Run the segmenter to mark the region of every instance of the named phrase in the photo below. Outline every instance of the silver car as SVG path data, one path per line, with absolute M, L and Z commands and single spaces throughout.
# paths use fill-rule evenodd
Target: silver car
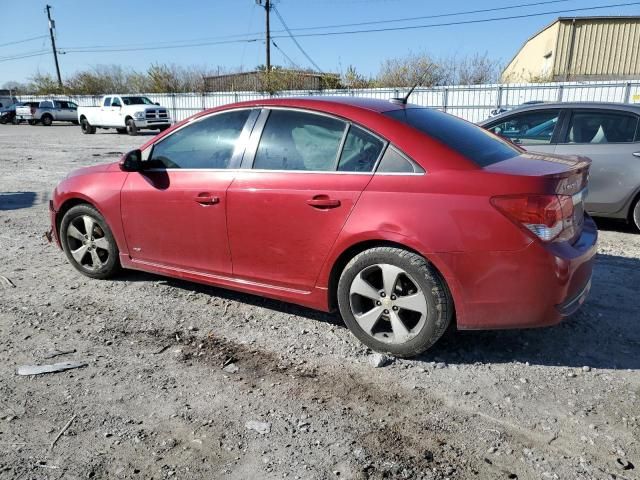
M 594 216 L 631 220 L 640 230 L 640 105 L 580 102 L 576 103 L 543 103 L 519 107 L 483 121 L 479 125 L 529 150 L 566 155 L 579 155 L 588 157 L 593 161 L 590 173 L 589 191 L 586 203 L 587 210 Z

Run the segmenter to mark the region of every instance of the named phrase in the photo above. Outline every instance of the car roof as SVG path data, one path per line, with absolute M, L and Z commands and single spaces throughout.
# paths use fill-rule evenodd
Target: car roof
M 408 107 L 419 107 L 421 106 L 410 104 L 405 105 L 393 103 L 391 101 L 372 98 L 345 96 L 302 96 L 300 97 L 288 97 L 272 98 L 252 100 L 226 105 L 222 108 L 256 106 L 273 106 L 299 108 L 318 110 L 332 109 L 331 107 L 339 107 L 357 110 L 366 110 L 381 113 Z
M 512 109 L 477 123 L 483 125 L 516 113 L 557 108 L 568 109 L 587 109 L 598 110 L 596 109 L 625 111 L 640 114 L 640 104 L 631 104 L 607 102 L 543 102 L 533 104 L 521 105 Z

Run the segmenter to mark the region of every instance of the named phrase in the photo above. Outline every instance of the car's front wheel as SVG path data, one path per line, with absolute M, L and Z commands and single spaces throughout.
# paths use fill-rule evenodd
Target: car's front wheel
M 422 353 L 436 343 L 446 330 L 451 320 L 453 309 L 451 298 L 443 279 L 434 267 L 418 254 L 395 247 L 378 247 L 364 251 L 353 258 L 345 267 L 339 281 L 337 294 L 340 313 L 348 327 L 356 337 L 373 350 L 389 353 L 401 357 L 410 357 Z
M 110 277 L 119 270 L 119 252 L 114 238 L 103 216 L 93 207 L 85 203 L 71 208 L 65 213 L 60 226 L 60 238 L 63 249 L 68 259 L 73 266 L 82 273 L 92 278 L 103 279 Z
M 138 129 L 136 125 L 134 120 L 130 118 L 130 119 L 127 120 L 126 125 L 126 131 L 129 135 L 134 136 L 138 134 Z

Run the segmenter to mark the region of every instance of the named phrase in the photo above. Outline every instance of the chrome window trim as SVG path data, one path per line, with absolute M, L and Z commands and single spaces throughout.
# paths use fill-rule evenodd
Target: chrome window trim
M 238 138 L 237 143 L 229 163 L 233 167 L 226 169 L 192 169 L 170 168 L 147 169 L 143 171 L 163 171 L 167 170 L 184 171 L 196 170 L 194 171 L 213 170 L 233 170 L 240 167 L 246 148 L 257 119 L 260 113 L 260 107 L 241 107 L 239 108 L 232 108 L 214 112 L 195 118 L 190 119 L 178 128 L 151 145 L 143 152 L 142 159 L 143 162 L 151 160 L 155 147 L 174 135 L 176 133 L 187 127 L 215 116 L 226 113 L 246 110 L 250 111 L 249 115 Z
M 298 107 L 265 106 L 259 118 L 254 127 L 254 131 L 245 152 L 241 168 L 253 171 L 263 172 L 294 173 L 351 174 L 361 174 L 372 175 L 374 174 L 383 155 L 390 143 L 387 139 L 363 126 L 346 118 L 324 112 Z M 327 117 L 345 123 L 345 129 L 336 154 L 336 159 L 334 162 L 333 170 L 282 170 L 254 169 L 255 158 L 260 141 L 269 116 L 272 110 L 279 110 L 300 112 Z M 371 171 L 361 172 L 337 171 L 338 165 L 346 139 L 351 126 L 357 127 L 381 141 L 383 146 Z

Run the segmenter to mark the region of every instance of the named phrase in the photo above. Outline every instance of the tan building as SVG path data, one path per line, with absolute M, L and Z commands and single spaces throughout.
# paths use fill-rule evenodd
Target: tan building
M 542 81 L 640 79 L 640 16 L 620 16 L 618 17 L 591 17 L 559 18 L 555 21 L 527 40 L 502 73 L 502 82 L 507 83 Z

